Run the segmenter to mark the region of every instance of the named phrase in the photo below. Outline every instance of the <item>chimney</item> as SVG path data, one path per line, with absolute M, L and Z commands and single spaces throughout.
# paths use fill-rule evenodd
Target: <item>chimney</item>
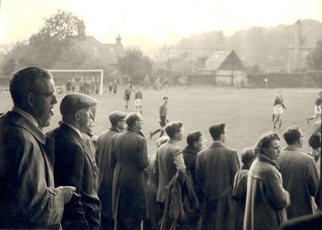
M 77 25 L 78 29 L 78 39 L 81 41 L 85 41 L 86 39 L 86 34 L 85 32 L 86 28 L 85 24 L 83 20 L 82 20 L 80 21 L 79 21 Z
M 301 30 L 301 20 L 298 20 L 295 24 L 295 31 L 294 42 L 294 46 L 293 61 L 294 59 L 293 66 L 293 70 L 297 70 L 301 68 L 300 52 L 301 38 L 302 37 Z
M 121 42 L 121 38 L 119 34 L 118 33 L 118 37 L 116 37 L 116 44 L 118 45 L 122 45 Z

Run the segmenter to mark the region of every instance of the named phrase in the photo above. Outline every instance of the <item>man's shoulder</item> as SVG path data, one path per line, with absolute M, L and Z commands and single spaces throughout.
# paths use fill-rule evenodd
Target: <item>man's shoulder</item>
M 112 138 L 110 139 L 112 139 L 114 135 L 120 133 L 115 130 L 111 129 L 110 129 L 105 131 L 99 135 L 99 139 L 104 140 Z
M 217 151 L 229 153 L 236 153 L 236 150 L 230 147 L 229 147 L 222 143 L 218 142 L 215 143 L 211 146 L 209 147 L 214 147 L 216 149 L 215 147 L 218 147 Z
M 34 136 L 32 138 L 32 139 L 36 139 L 43 143 L 43 145 L 46 141 L 46 137 L 44 133 L 34 124 L 23 116 L 18 113 L 11 111 L 1 117 L 1 125 L 3 130 L 8 130 L 10 136 L 14 135 L 14 133 L 17 135 L 22 135 L 26 137 Z
M 47 133 L 48 136 L 54 139 L 55 139 L 55 143 L 57 142 L 61 142 L 65 143 L 66 142 L 77 141 L 77 136 L 78 134 L 71 128 L 66 125 L 62 125 L 58 127 Z M 80 136 L 79 138 L 81 138 Z

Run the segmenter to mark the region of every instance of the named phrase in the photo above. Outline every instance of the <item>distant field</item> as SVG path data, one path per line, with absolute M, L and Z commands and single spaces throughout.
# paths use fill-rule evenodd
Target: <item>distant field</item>
M 211 124 L 219 122 L 225 122 L 228 133 L 226 145 L 231 147 L 237 150 L 239 154 L 246 147 L 254 145 L 261 134 L 273 129 L 272 120 L 273 102 L 276 94 L 279 89 L 245 89 L 221 88 L 210 86 L 192 86 L 187 88 L 179 87 L 168 88 L 158 91 L 151 89 L 140 89 L 143 93 L 143 117 L 144 121 L 143 132 L 147 139 L 149 155 L 155 154 L 156 150 L 155 142 L 159 135 L 155 135 L 151 141 L 149 138 L 149 131 L 152 131 L 159 127 L 158 121 L 159 117 L 158 112 L 159 106 L 162 102 L 162 99 L 165 95 L 169 97 L 168 110 L 168 119 L 171 121 L 182 121 L 184 124 L 185 135 L 192 131 L 201 130 L 203 133 L 208 145 L 212 143 L 208 128 Z M 281 137 L 283 130 L 290 125 L 297 125 L 302 129 L 305 134 L 305 138 L 303 151 L 308 152 L 310 149 L 307 143 L 308 138 L 312 131 L 312 125 L 306 124 L 306 117 L 313 115 L 313 110 L 314 100 L 320 89 L 284 89 L 284 102 L 289 109 L 285 110 L 282 129 L 275 130 Z M 124 87 L 119 87 L 118 94 L 110 94 L 106 92 L 101 96 L 97 95 L 93 96 L 98 100 L 98 106 L 96 116 L 96 125 L 94 129 L 94 135 L 98 135 L 110 127 L 108 116 L 112 111 L 117 110 L 125 111 L 125 104 L 123 99 Z M 11 109 L 12 105 L 11 99 L 7 91 L 0 94 L 1 101 L 0 108 L 0 112 L 5 112 Z M 55 115 L 52 120 L 52 125 L 44 130 L 46 131 L 51 130 L 57 126 L 60 119 L 59 104 L 63 95 L 58 95 L 58 103 L 55 108 Z M 134 111 L 133 93 L 130 100 L 128 112 Z M 179 145 L 183 148 L 186 144 L 185 138 Z M 285 145 L 284 139 L 281 145 Z

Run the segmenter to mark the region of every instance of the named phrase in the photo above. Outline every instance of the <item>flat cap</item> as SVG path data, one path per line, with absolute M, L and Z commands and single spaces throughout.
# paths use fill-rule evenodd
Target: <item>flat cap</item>
M 66 95 L 65 95 L 62 100 L 60 106 L 60 111 L 61 115 L 75 114 L 78 111 L 85 108 L 89 108 L 96 105 L 97 103 L 97 101 L 95 99 L 88 96 L 84 94 L 78 93 L 70 93 Z
M 112 125 L 116 124 L 119 121 L 123 119 L 127 116 L 127 113 L 119 111 L 113 111 L 111 114 L 110 112 L 109 119 Z

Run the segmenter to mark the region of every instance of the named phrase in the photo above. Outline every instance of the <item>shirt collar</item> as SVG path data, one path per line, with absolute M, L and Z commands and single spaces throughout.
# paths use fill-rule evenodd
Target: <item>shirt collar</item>
M 25 111 L 15 106 L 13 106 L 12 111 L 19 113 L 21 115 L 31 122 L 37 127 L 38 127 L 38 124 L 35 118 L 31 115 Z

